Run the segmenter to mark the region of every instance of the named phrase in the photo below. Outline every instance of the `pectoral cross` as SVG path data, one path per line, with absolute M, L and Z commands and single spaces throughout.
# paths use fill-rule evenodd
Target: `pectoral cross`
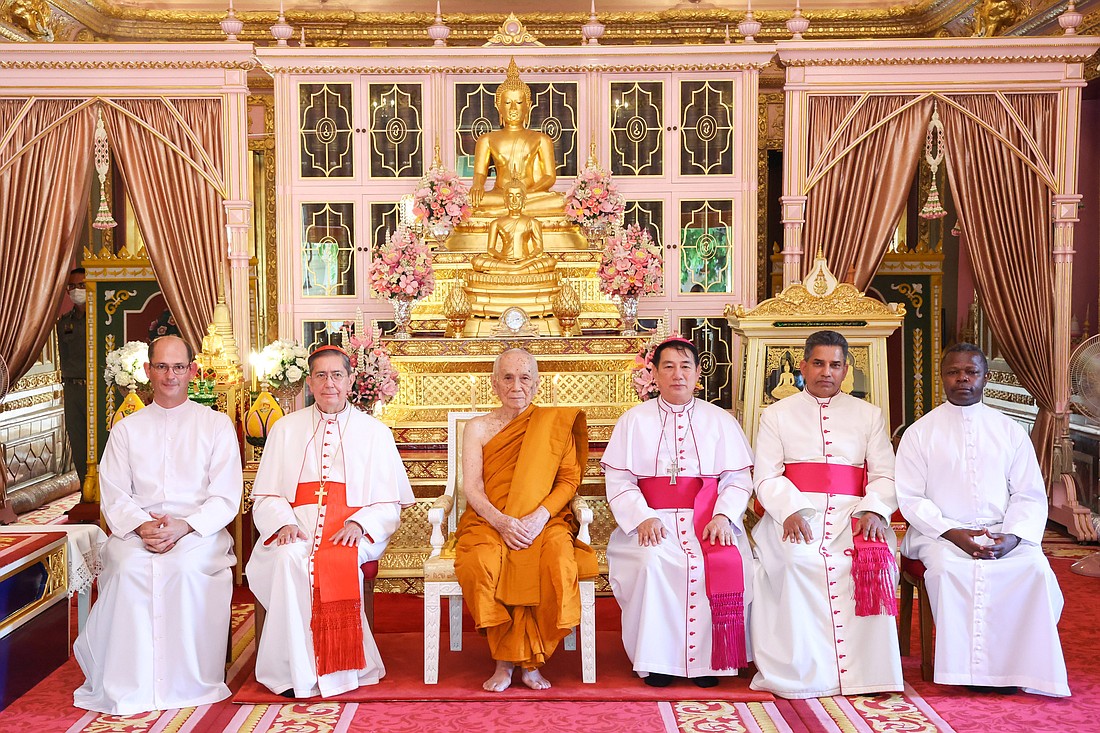
M 681 470 L 678 464 L 678 460 L 673 459 L 669 465 L 668 472 L 671 477 L 670 482 L 671 485 L 675 485 L 677 482 L 677 478 L 678 474 Z
M 324 502 L 324 497 L 328 495 L 329 492 L 326 492 L 324 482 L 321 482 L 318 489 L 315 493 L 317 500 L 318 507 L 323 506 Z

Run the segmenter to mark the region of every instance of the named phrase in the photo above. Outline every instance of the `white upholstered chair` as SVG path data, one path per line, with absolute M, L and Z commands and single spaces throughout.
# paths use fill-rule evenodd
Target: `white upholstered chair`
M 462 643 L 462 611 L 461 590 L 454 572 L 454 533 L 458 518 L 467 506 L 462 488 L 461 443 L 465 422 L 484 412 L 450 412 L 448 418 L 448 478 L 445 493 L 436 500 L 429 512 L 431 528 L 431 553 L 424 565 L 424 684 L 437 684 L 439 664 L 441 597 L 448 597 L 450 650 L 460 651 Z M 593 579 L 580 580 L 581 612 L 580 636 L 582 679 L 585 683 L 595 683 L 595 584 Z M 573 499 L 571 506 L 579 525 L 578 540 L 590 542 L 589 528 L 593 514 L 586 501 L 579 495 Z M 565 639 L 565 650 L 576 650 L 576 629 Z

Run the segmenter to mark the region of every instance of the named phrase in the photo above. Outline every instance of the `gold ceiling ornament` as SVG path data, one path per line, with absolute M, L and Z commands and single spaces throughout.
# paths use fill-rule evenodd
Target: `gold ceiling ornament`
M 982 37 L 989 38 L 1002 35 L 1019 20 L 1022 13 L 1022 7 L 1014 0 L 981 0 L 975 12 L 975 26 L 973 37 Z
M 483 45 L 487 47 L 500 46 L 543 46 L 544 44 L 539 41 L 528 31 L 523 23 L 518 19 L 514 13 L 510 13 L 493 36 Z
M 50 5 L 44 0 L 7 0 L 4 4 L 2 17 L 23 33 L 28 34 L 31 39 L 37 41 L 52 42 L 55 38 L 54 21 Z

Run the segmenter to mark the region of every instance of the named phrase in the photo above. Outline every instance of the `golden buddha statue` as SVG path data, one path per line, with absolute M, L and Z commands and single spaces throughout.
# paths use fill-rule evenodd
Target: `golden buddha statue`
M 469 299 L 471 315 L 478 317 L 500 316 L 508 307 L 522 307 L 529 316 L 549 316 L 552 311 L 551 301 L 561 288 L 556 272 L 556 259 L 544 251 L 543 230 L 539 220 L 525 213 L 526 190 L 521 176 L 510 180 L 504 187 L 507 212 L 489 222 L 484 253 L 472 257 L 470 278 L 464 289 Z
M 542 131 L 528 128 L 532 105 L 531 88 L 520 79 L 518 68 L 513 58 L 509 63 L 505 81 L 500 84 L 495 93 L 495 105 L 500 117 L 501 128 L 483 134 L 476 142 L 474 153 L 474 171 L 470 196 L 473 211 L 469 220 L 456 228 L 444 245 L 451 251 L 479 251 L 484 246 L 486 231 L 494 220 L 507 215 L 508 208 L 506 187 L 511 178 L 518 178 L 525 187 L 525 214 L 538 220 L 543 232 L 543 244 L 547 251 L 562 251 L 588 248 L 587 240 L 578 228 L 566 218 L 564 196 L 552 189 L 558 177 L 553 140 Z M 492 186 L 486 190 L 490 165 L 495 166 L 497 174 Z
M 481 136 L 476 142 L 474 158 L 474 174 L 470 194 L 474 216 L 500 216 L 507 210 L 506 191 L 502 180 L 509 171 L 524 184 L 527 194 L 526 206 L 528 213 L 539 216 L 563 216 L 565 209 L 564 196 L 551 190 L 556 181 L 556 164 L 552 139 L 542 131 L 528 129 L 532 103 L 530 87 L 519 78 L 518 68 L 513 58 L 508 65 L 506 80 L 495 91 L 495 106 L 499 114 L 502 129 L 491 131 Z M 492 189 L 485 191 L 490 162 L 496 167 L 497 175 Z
M 784 361 L 777 385 L 772 390 L 770 394 L 774 399 L 779 400 L 802 391 L 796 386 L 796 381 L 789 362 Z
M 506 213 L 492 221 L 489 226 L 486 253 L 475 256 L 471 262 L 472 269 L 476 272 L 529 274 L 552 273 L 556 267 L 555 259 L 544 252 L 541 223 L 525 213 L 526 191 L 522 179 L 513 178 L 505 189 Z

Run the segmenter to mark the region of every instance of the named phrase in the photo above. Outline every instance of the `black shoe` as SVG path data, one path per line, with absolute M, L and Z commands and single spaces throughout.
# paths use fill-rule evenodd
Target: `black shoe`
M 1005 695 L 1012 695 L 1018 693 L 1018 688 L 1014 686 L 1006 686 L 1002 687 L 996 686 L 978 686 L 966 685 L 967 689 L 973 692 L 982 693 L 991 693 Z
M 285 698 L 291 699 L 295 699 L 295 694 L 293 688 L 288 689 L 283 691 L 277 694 Z
M 656 673 L 649 673 L 644 679 L 645 684 L 652 687 L 663 688 L 668 686 L 673 681 L 674 677 L 671 675 Z
M 718 677 L 714 676 L 701 676 L 690 679 L 698 688 L 711 688 L 716 687 L 719 683 Z

